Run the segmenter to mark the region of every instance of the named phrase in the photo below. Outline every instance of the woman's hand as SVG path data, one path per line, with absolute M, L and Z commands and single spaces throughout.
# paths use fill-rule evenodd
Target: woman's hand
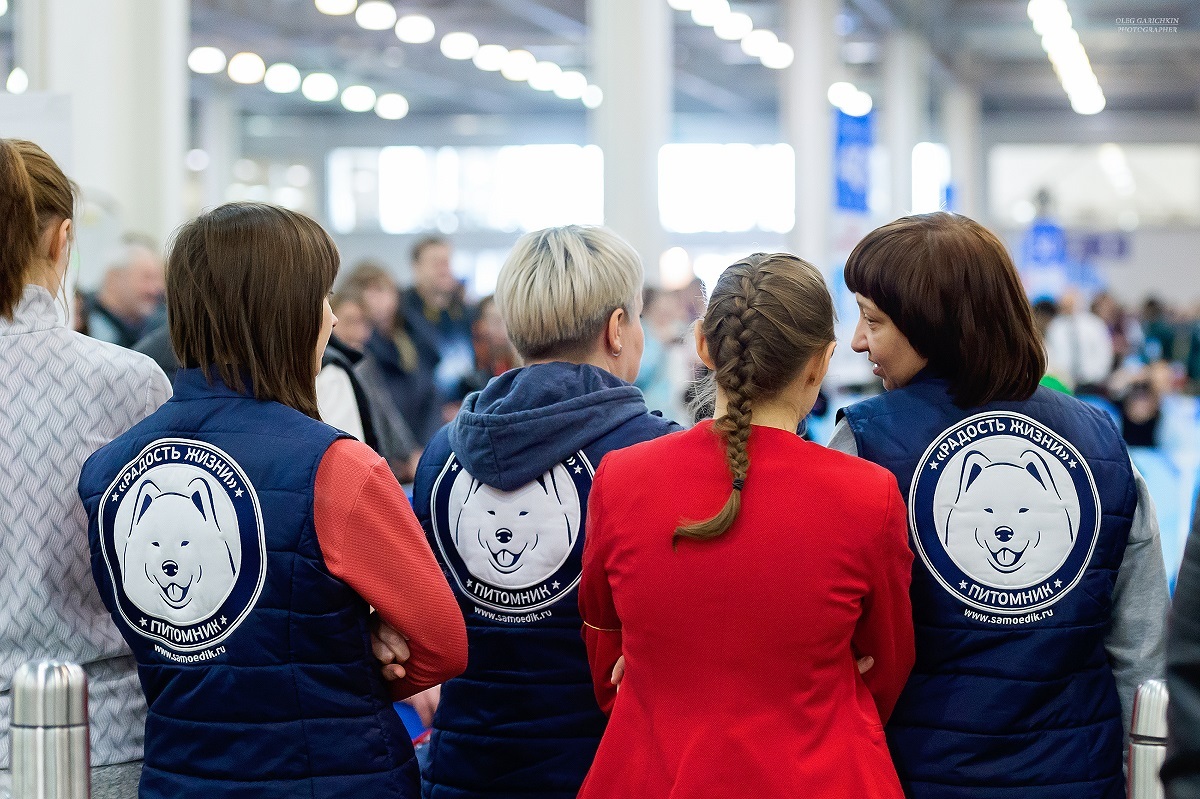
M 382 673 L 385 680 L 391 681 L 403 678 L 406 672 L 402 665 L 412 656 L 406 640 L 399 632 L 384 622 L 377 614 L 372 614 L 371 644 L 373 653 L 383 666 Z

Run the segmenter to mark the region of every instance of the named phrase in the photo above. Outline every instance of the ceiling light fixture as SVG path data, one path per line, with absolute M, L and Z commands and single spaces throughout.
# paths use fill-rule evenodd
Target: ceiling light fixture
M 376 102 L 376 94 L 374 90 L 364 85 L 351 85 L 341 92 L 341 104 L 347 110 L 358 113 L 368 112 L 374 109 Z
M 435 25 L 429 17 L 419 14 L 412 14 L 400 17 L 395 26 L 395 34 L 400 41 L 411 44 L 423 44 L 432 41 L 436 34 Z
M 355 12 L 357 5 L 357 0 L 315 0 L 315 5 L 318 11 L 324 14 L 332 16 L 344 16 Z
M 228 76 L 236 83 L 249 85 L 257 83 L 263 80 L 267 68 L 261 56 L 251 52 L 240 52 L 230 58 L 227 69 Z
M 293 64 L 280 62 L 272 65 L 267 69 L 263 79 L 264 85 L 271 92 L 283 94 L 297 91 L 301 85 L 301 76 L 299 71 Z
M 404 96 L 396 93 L 386 93 L 378 97 L 375 104 L 375 113 L 380 117 L 387 120 L 398 120 L 404 118 L 410 110 L 410 104 Z
M 225 54 L 219 48 L 207 46 L 195 47 L 188 56 L 187 63 L 191 70 L 199 74 L 214 74 L 222 72 L 225 68 L 227 63 Z
M 379 31 L 391 29 L 397 22 L 397 12 L 390 2 L 382 0 L 369 0 L 359 5 L 355 13 L 355 19 L 359 26 L 367 30 Z
M 338 85 L 336 79 L 328 73 L 317 72 L 307 75 L 302 82 L 301 91 L 306 98 L 314 102 L 328 102 L 338 96 Z
M 451 32 L 442 37 L 440 49 L 444 56 L 453 60 L 471 60 L 479 49 L 479 42 L 475 36 L 466 32 Z

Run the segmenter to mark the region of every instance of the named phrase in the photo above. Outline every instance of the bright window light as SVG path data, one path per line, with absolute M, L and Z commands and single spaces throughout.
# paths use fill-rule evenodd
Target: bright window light
M 395 26 L 395 35 L 403 42 L 413 44 L 423 44 L 432 41 L 436 34 L 435 25 L 429 17 L 419 14 L 411 14 L 400 17 Z
M 945 145 L 927 142 L 920 142 L 912 149 L 912 213 L 926 213 L 942 210 L 945 203 L 946 190 L 951 181 L 951 168 L 949 150 Z
M 216 74 L 221 72 L 225 69 L 227 62 L 225 54 L 217 47 L 201 46 L 193 49 L 188 57 L 187 62 L 190 69 L 199 74 Z
M 659 152 L 659 207 L 662 224 L 668 231 L 681 233 L 766 231 L 783 233 L 791 230 L 795 223 L 795 178 L 794 153 L 789 145 L 711 144 L 667 144 Z M 748 184 L 756 187 L 752 193 L 744 190 Z
M 301 83 L 301 76 L 299 71 L 294 65 L 282 62 L 271 65 L 266 71 L 264 78 L 264 84 L 267 89 L 275 93 L 291 93 L 299 90 Z
M 0 17 L 6 14 L 9 7 L 8 0 L 0 0 Z

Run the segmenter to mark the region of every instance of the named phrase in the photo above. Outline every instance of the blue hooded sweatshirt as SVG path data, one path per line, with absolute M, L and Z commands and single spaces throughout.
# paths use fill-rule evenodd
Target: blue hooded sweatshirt
M 425 799 L 528 797 L 574 799 L 591 763 L 607 722 L 594 697 L 577 602 L 588 494 L 595 468 L 605 453 L 676 431 L 679 426 L 649 412 L 639 390 L 598 367 L 555 362 L 512 370 L 493 379 L 482 391 L 468 396 L 457 418 L 436 434 L 421 459 L 414 486 L 414 508 L 462 608 L 468 628 L 469 652 L 467 672 L 443 686 L 423 788 Z

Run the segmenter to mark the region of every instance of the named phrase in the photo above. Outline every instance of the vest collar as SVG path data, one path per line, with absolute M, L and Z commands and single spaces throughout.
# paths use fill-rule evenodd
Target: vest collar
M 246 393 L 238 392 L 223 381 L 216 367 L 210 366 L 208 370 L 211 383 L 206 378 L 201 368 L 180 368 L 176 373 L 173 383 L 173 399 L 181 400 L 218 397 L 228 398 L 254 399 L 250 376 L 248 372 L 242 371 L 242 377 L 246 387 Z

